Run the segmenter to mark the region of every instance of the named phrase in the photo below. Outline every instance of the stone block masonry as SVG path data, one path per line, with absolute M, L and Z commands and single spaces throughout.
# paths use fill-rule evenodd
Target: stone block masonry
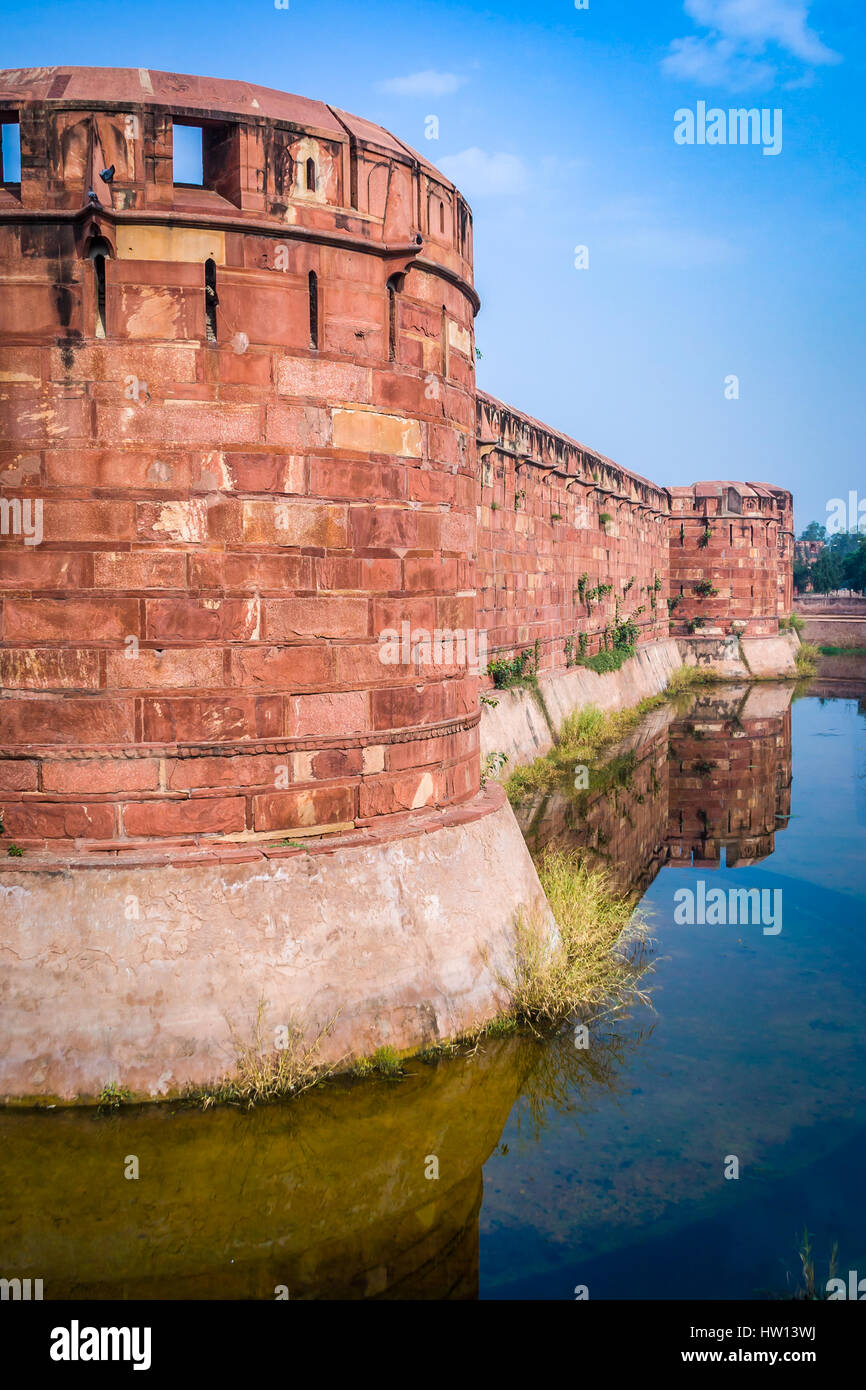
M 110 1062 L 146 1094 L 171 1090 L 217 1066 L 215 1019 L 230 1013 L 239 976 L 268 993 L 277 1024 L 298 1007 L 312 978 L 309 951 L 332 962 L 305 997 L 348 1021 L 337 1043 L 347 1053 L 379 1041 L 423 1043 L 498 1006 L 492 974 L 472 985 L 487 933 L 501 955 L 517 913 L 539 907 L 539 886 L 512 814 L 480 790 L 478 669 L 460 654 L 486 640 L 489 658 L 533 649 L 559 715 L 586 683 L 557 680 L 628 626 L 643 660 L 628 689 L 652 681 L 679 655 L 669 637 L 668 598 L 679 594 L 678 624 L 696 613 L 695 574 L 718 588 L 706 612 L 725 635 L 743 621 L 755 640 L 772 635 L 789 606 L 788 494 L 753 484 L 666 490 L 475 389 L 472 214 L 458 190 L 421 156 L 381 128 L 322 103 L 248 84 L 144 70 L 49 67 L 0 73 L 0 120 L 20 134 L 21 182 L 0 181 L 0 885 L 5 909 L 0 958 L 15 959 L 14 932 L 37 928 L 44 961 L 63 960 L 68 1019 L 86 1015 L 72 1045 L 48 1042 L 28 1084 L 26 1059 L 55 996 L 19 963 L 9 1000 L 17 1060 L 0 1075 L 0 1093 L 87 1092 Z M 332 933 L 354 891 L 364 972 L 298 915 L 303 872 L 270 872 L 271 856 L 298 856 L 308 843 L 307 870 L 326 886 L 310 908 Z M 208 981 L 192 927 L 179 947 L 154 876 L 169 868 L 176 921 L 191 923 L 209 902 L 217 936 L 238 930 L 244 943 Z M 435 881 L 446 847 L 463 866 L 461 932 L 433 930 Z M 111 972 L 95 988 L 86 964 L 97 921 L 118 936 L 117 972 L 126 982 L 121 1014 Z M 182 182 L 174 165 L 174 127 L 196 127 L 202 148 L 200 182 Z M 434 969 L 402 968 L 404 931 L 417 931 Z M 384 638 L 456 634 L 457 644 L 398 643 L 399 659 L 383 660 Z M 149 916 L 163 924 L 158 969 L 143 946 Z M 191 1024 L 185 1013 L 191 979 L 210 995 Z M 711 511 L 711 545 L 700 549 L 699 531 Z M 284 962 L 306 960 L 289 986 Z
M 45 536 L 37 549 L 12 536 L 3 539 L 0 733 L 5 832 L 26 851 L 203 837 L 236 839 L 340 829 L 415 808 L 458 805 L 479 791 L 476 677 L 467 669 L 381 662 L 379 633 L 403 620 L 431 628 L 474 627 L 475 469 L 471 218 L 454 186 L 385 132 L 317 103 L 236 84 L 137 72 L 53 69 L 2 76 L 1 115 L 20 124 L 21 186 L 0 189 L 0 274 L 5 318 L 0 358 L 3 496 L 41 501 Z M 203 185 L 193 188 L 172 181 L 172 126 L 181 121 L 203 132 Z
M 479 392 L 477 398 L 479 471 L 478 586 L 478 622 L 486 629 L 490 654 L 507 654 L 538 643 L 539 670 L 558 670 L 572 666 L 579 655 L 594 655 L 619 624 L 631 617 L 640 645 L 668 637 L 668 540 L 669 500 L 667 492 L 571 439 Z

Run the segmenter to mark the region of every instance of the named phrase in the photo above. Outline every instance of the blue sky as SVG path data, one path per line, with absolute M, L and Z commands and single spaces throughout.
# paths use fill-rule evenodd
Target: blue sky
M 702 478 L 754 479 L 789 486 L 795 494 L 798 530 L 812 517 L 824 522 L 828 498 L 866 492 L 863 446 L 864 294 L 863 90 L 866 19 L 852 0 L 600 0 L 578 10 L 573 0 L 442 4 L 290 0 L 286 10 L 267 0 L 131 5 L 6 1 L 0 67 L 64 64 L 140 66 L 245 79 L 324 100 L 384 124 L 449 173 L 474 207 L 476 282 L 484 303 L 477 323 L 479 385 L 660 483 L 679 484 Z M 782 110 L 782 152 L 768 157 L 757 145 L 677 145 L 674 112 L 703 100 L 709 108 L 752 107 Z M 725 399 L 725 379 L 739 378 L 739 399 Z M 424 138 L 429 115 L 439 117 L 439 139 Z M 576 246 L 588 247 L 588 269 L 575 269 Z

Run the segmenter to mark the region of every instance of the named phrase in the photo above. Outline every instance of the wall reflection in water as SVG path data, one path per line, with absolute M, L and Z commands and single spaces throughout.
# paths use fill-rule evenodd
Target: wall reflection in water
M 244 1112 L 228 1107 L 203 1112 L 177 1106 L 148 1106 L 101 1117 L 85 1110 L 0 1112 L 0 1276 L 43 1279 L 45 1298 L 273 1298 L 279 1285 L 294 1299 L 463 1299 L 477 1297 L 482 1170 L 515 1107 L 519 1133 L 533 1141 L 551 1113 L 586 1113 L 623 1086 L 646 1034 L 637 1021 L 627 1030 L 596 1031 L 592 1049 L 577 1049 L 569 1029 L 553 1039 L 518 1037 L 485 1041 L 471 1056 L 430 1064 L 413 1060 L 401 1079 L 333 1083 L 294 1102 Z M 665 863 L 711 865 L 758 860 L 772 851 L 775 832 L 787 823 L 791 778 L 790 687 L 759 686 L 704 694 L 656 711 L 593 774 L 588 792 L 545 796 L 525 805 L 519 815 L 533 850 L 551 841 L 578 845 L 613 869 L 622 888 L 642 892 Z M 138 1180 L 123 1176 L 131 1154 L 139 1160 Z M 427 1177 L 431 1156 L 438 1161 L 439 1179 Z
M 413 1060 L 401 1079 L 332 1084 L 288 1104 L 243 1111 L 230 1107 L 205 1111 L 175 1106 L 145 1106 L 102 1117 L 84 1110 L 46 1112 L 10 1111 L 0 1114 L 0 1268 L 4 1276 L 44 1280 L 44 1299 L 274 1299 L 277 1286 L 286 1285 L 290 1299 L 469 1299 L 477 1297 L 482 1167 L 496 1147 L 516 1100 L 522 1129 L 535 1136 L 551 1104 L 571 1112 L 614 1090 L 638 1038 L 600 1037 L 591 1052 L 575 1049 L 570 1032 L 552 1041 L 519 1037 L 487 1041 L 470 1057 L 429 1064 Z M 139 1157 L 139 1180 L 123 1177 L 130 1154 Z M 431 1155 L 438 1160 L 439 1179 L 427 1177 Z
M 656 710 L 591 773 L 587 792 L 539 794 L 517 809 L 518 819 L 534 855 L 549 843 L 583 848 L 594 862 L 608 865 L 621 891 L 643 893 L 665 863 L 711 868 L 757 862 L 773 853 L 775 833 L 788 824 L 792 780 L 790 686 L 760 684 L 749 687 L 724 686 Z

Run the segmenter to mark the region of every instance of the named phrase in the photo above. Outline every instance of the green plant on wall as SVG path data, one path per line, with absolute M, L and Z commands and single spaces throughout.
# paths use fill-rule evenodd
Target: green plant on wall
M 601 649 L 591 657 L 586 655 L 586 636 L 581 633 L 578 662 L 599 674 L 619 669 L 626 660 L 635 654 L 639 627 L 632 616 L 605 628 L 601 634 Z
M 707 548 L 713 533 L 713 529 L 708 522 L 705 525 L 704 529 L 698 539 L 698 546 L 701 548 Z
M 604 512 L 600 513 L 598 518 L 601 529 L 606 531 L 608 525 L 612 522 L 613 518 L 611 514 Z
M 709 579 L 702 579 L 693 585 L 693 591 L 698 598 L 709 598 L 717 596 L 719 591 Z
M 540 643 L 537 638 L 532 649 L 525 649 L 510 660 L 500 658 L 488 662 L 487 673 L 493 681 L 494 687 L 498 689 L 505 689 L 524 684 L 534 683 L 540 660 Z
M 504 766 L 508 761 L 508 755 L 501 751 L 496 751 L 487 753 L 485 758 L 481 773 L 481 785 L 484 786 L 489 779 L 496 778 Z
M 586 601 L 590 604 L 607 596 L 612 592 L 612 584 L 600 584 L 585 592 Z

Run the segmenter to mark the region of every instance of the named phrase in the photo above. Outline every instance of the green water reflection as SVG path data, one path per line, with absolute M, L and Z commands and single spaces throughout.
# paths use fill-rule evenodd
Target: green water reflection
M 528 802 L 518 814 L 533 851 L 550 842 L 580 845 L 642 897 L 657 937 L 653 1003 L 593 1028 L 590 1049 L 576 1049 L 570 1028 L 553 1039 L 513 1038 L 485 1042 L 471 1055 L 430 1064 L 413 1060 L 403 1078 L 332 1083 L 289 1104 L 250 1111 L 151 1106 L 104 1116 L 77 1110 L 0 1113 L 0 1276 L 43 1279 L 45 1297 L 272 1298 L 281 1286 L 291 1298 L 379 1298 L 572 1297 L 575 1283 L 589 1283 L 592 1297 L 743 1297 L 783 1285 L 797 1230 L 808 1222 L 819 1253 L 837 1239 L 845 1266 L 859 1258 L 866 1273 L 866 1223 L 860 1191 L 866 1106 L 862 1069 L 864 782 L 864 717 L 854 700 L 790 702 L 790 686 L 718 689 L 649 716 L 582 796 L 547 795 Z M 785 930 L 770 940 L 757 928 L 685 929 L 672 923 L 672 892 L 703 873 L 715 882 L 783 888 Z M 724 1181 L 722 1158 L 732 1152 L 741 1156 L 743 1180 Z M 138 1180 L 124 1177 L 131 1155 L 138 1159 Z

